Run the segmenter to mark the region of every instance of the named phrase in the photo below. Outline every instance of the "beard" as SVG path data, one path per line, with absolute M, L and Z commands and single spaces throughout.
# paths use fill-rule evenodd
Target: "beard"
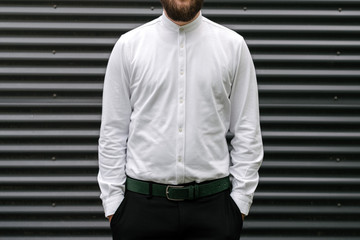
M 193 19 L 200 10 L 201 10 L 204 0 L 188 0 L 187 3 L 181 4 L 177 4 L 176 1 L 178 0 L 160 0 L 161 3 L 169 18 L 170 18 L 175 21 L 187 22 Z

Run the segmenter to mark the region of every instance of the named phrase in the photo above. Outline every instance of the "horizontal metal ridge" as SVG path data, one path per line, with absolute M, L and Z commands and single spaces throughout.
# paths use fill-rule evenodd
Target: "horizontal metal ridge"
M 241 237 L 242 240 L 359 240 L 359 238 L 357 237 L 341 237 L 337 236 L 335 237 L 331 236 L 321 237 L 316 236 L 316 238 L 313 237 L 315 236 L 305 236 L 299 237 L 289 236 L 285 237 L 283 236 L 279 237 L 259 236 L 258 235 L 252 236 L 248 236 L 244 234 Z M 71 236 L 71 240 L 109 240 L 113 239 L 111 237 L 95 236 L 88 236 L 84 237 L 78 236 Z M 62 237 L 56 236 L 58 237 L 50 236 L 40 236 L 38 237 L 26 237 L 26 240 L 69 240 L 69 237 Z M 22 237 L 4 236 L 6 237 L 2 237 L 2 240 L 24 240 L 24 238 Z
M 301 237 L 293 236 L 280 236 L 276 237 L 268 236 L 270 234 L 268 234 L 265 236 L 261 236 L 261 234 L 255 234 L 252 236 L 246 236 L 244 233 L 244 237 L 242 234 L 241 239 L 244 240 L 359 240 L 358 237 L 354 237 L 346 236 L 345 237 L 341 236 L 317 236 L 311 235 L 307 236 L 305 235 Z M 11 239 L 10 239 L 8 240 L 13 240 Z M 40 239 L 38 240 L 43 240 L 41 239 Z
M 344 230 L 357 229 L 359 222 L 357 221 L 347 221 L 342 224 L 336 221 L 255 221 L 249 220 L 244 222 L 244 228 L 249 230 L 254 229 L 280 229 L 284 230 L 289 229 L 306 229 L 310 230 L 325 229 L 333 229 Z M 97 220 L 91 221 L 35 221 L 28 222 L 22 221 L 0 221 L 0 229 L 17 229 L 15 230 L 24 229 L 32 230 L 39 229 L 46 229 L 79 230 L 98 229 L 102 229 L 104 230 L 109 228 L 109 224 L 105 219 L 101 221 Z
M 310 131 L 312 132 L 306 131 L 262 131 L 262 135 L 264 138 L 279 139 L 307 139 L 311 138 L 322 139 L 334 139 L 332 138 L 341 139 L 359 139 L 360 137 L 360 132 L 352 131 L 354 132 L 343 132 L 345 131 L 338 132 L 335 130 L 333 131 L 326 131 L 328 132 L 320 131 Z M 0 131 L 0 135 L 1 137 L 1 133 Z
M 41 66 L 37 67 L 0 67 L 0 75 L 23 76 L 21 75 L 28 76 L 41 76 L 45 75 L 49 76 L 96 76 L 101 75 L 99 76 L 104 76 L 105 72 L 105 67 L 46 67 Z
M 340 200 L 360 200 L 360 193 L 346 192 L 340 191 L 342 192 L 319 192 L 321 191 L 314 192 L 308 191 L 304 192 L 300 191 L 294 192 L 288 192 L 276 191 L 268 192 L 259 190 L 259 191 L 255 193 L 255 201 L 258 200 Z
M 0 160 L 0 168 L 26 169 L 30 169 L 34 168 L 39 169 L 60 169 L 67 168 L 71 169 L 84 168 L 98 168 L 98 164 L 97 160 L 58 160 L 54 159 L 46 160 L 18 160 Z M 329 162 L 331 161 L 311 160 L 312 161 L 305 160 L 301 161 L 297 160 L 286 161 L 282 160 L 267 160 L 262 163 L 262 169 L 268 169 L 272 168 L 279 169 L 321 169 L 326 170 L 330 169 L 347 170 L 351 170 L 360 169 L 360 163 L 346 160 L 342 161 L 340 158 L 338 161 Z
M 271 24 L 267 25 L 257 24 L 230 24 L 224 23 L 223 25 L 227 27 L 236 31 L 249 32 L 258 32 L 256 33 L 263 32 L 284 32 L 288 33 L 292 32 L 301 33 L 350 33 L 356 33 L 360 30 L 360 26 L 354 25 L 315 25 L 317 24 L 312 25 L 298 24 L 300 25 L 294 24 Z M 1 30 L 1 23 L 0 28 Z
M 0 122 L 98 122 L 102 119 L 100 114 L 74 114 L 70 113 L 68 114 L 0 114 Z M 360 117 L 354 116 L 291 116 L 287 116 L 280 115 L 274 116 L 262 115 L 260 120 L 264 123 L 314 123 L 312 124 L 320 123 L 324 124 L 325 123 L 329 124 L 338 123 L 354 123 L 358 124 L 360 121 Z
M 351 48 L 360 47 L 360 41 L 348 40 L 331 40 L 327 39 L 321 40 L 295 39 L 297 40 L 287 39 L 252 39 L 250 38 L 245 40 L 250 47 L 278 47 L 283 48 L 281 47 L 308 48 L 315 48 L 315 47 L 319 49 L 326 48 Z
M 286 145 L 273 146 L 265 145 L 264 149 L 267 154 L 293 154 L 291 155 L 298 154 L 359 154 L 360 150 L 359 146 L 338 146 L 337 144 L 331 145 L 322 145 L 324 146 L 319 145 L 315 146 L 311 145 L 307 146 L 304 144 L 305 145 L 297 146 L 299 145 L 294 146 L 290 146 Z
M 42 37 L 20 36 L 15 36 L 11 37 L 8 36 L 0 38 L 0 45 L 9 46 L 38 46 L 36 47 L 43 46 L 98 46 L 96 47 L 103 46 L 111 46 L 115 44 L 117 38 L 109 37 L 96 37 L 98 36 L 90 37 L 82 37 L 78 36 L 74 37 L 63 37 L 59 36 L 55 37 L 50 37 L 46 36 Z
M 97 22 L 74 22 L 70 24 L 63 22 L 40 22 L 32 21 L 20 22 L 2 21 L 0 24 L 0 30 L 25 31 L 79 31 L 77 32 L 90 31 L 104 32 L 111 31 L 128 31 L 141 25 L 142 23 L 105 22 L 101 23 Z M 290 24 L 285 25 L 275 24 L 230 24 L 224 23 L 223 25 L 236 31 L 251 32 L 283 32 L 288 33 L 288 32 L 328 33 L 352 33 L 356 34 L 360 29 L 360 26 L 354 25 L 312 25 Z
M 343 222 L 335 221 L 308 220 L 302 221 L 297 219 L 292 221 L 289 220 L 279 221 L 274 220 L 270 221 L 252 221 L 250 220 L 244 221 L 244 227 L 248 230 L 256 229 L 258 231 L 262 229 L 271 230 L 281 230 L 282 232 L 288 229 L 305 230 L 313 230 L 317 231 L 321 229 L 334 230 L 334 229 L 339 230 L 351 230 L 358 229 L 359 221 L 341 221 Z M 315 239 L 317 238 L 312 238 Z
M 0 221 L 0 230 L 7 229 L 12 229 L 16 230 L 23 229 L 36 230 L 34 229 L 42 230 L 46 229 L 71 230 L 86 230 L 93 229 L 91 230 L 98 229 L 106 230 L 110 227 L 108 222 L 105 218 L 101 221 L 97 220 L 81 221 L 48 221 L 50 220 L 44 221 Z
M 47 139 L 56 138 L 77 138 L 98 137 L 99 135 L 99 130 L 66 130 L 67 129 L 59 130 L 27 130 L 24 129 L 20 130 L 0 130 L 0 138 L 49 138 Z
M 305 62 L 309 63 L 330 62 L 360 62 L 360 56 L 358 55 L 338 55 L 335 53 L 332 55 L 319 55 L 315 53 L 311 54 L 302 55 L 298 54 L 282 54 L 278 53 L 280 54 L 253 54 L 252 56 L 254 61 L 257 62 L 298 62 L 296 63 Z
M 38 82 L 14 82 L 10 83 L 0 83 L 0 91 L 62 91 L 101 91 L 103 87 L 103 83 L 94 83 L 88 82 L 84 83 L 70 82 L 52 82 L 48 83 Z M 335 92 L 339 93 L 346 92 L 360 92 L 360 86 L 356 85 L 325 85 L 301 84 L 303 85 L 295 84 L 259 84 L 258 88 L 260 92 L 272 92 L 270 93 L 279 92 Z
M 62 184 L 60 185 L 75 184 L 96 184 L 97 182 L 96 176 L 41 176 L 38 175 L 34 176 L 0 176 L 0 184 L 9 185 L 13 184 L 30 185 L 34 184 L 49 185 L 55 185 Z M 260 177 L 260 184 L 270 184 L 287 185 L 306 184 L 310 186 L 315 184 L 330 185 L 353 185 L 360 184 L 360 179 L 355 177 Z
M 126 23 L 120 22 L 116 23 L 110 22 L 103 23 L 95 22 L 71 22 L 71 24 L 64 22 L 40 22 L 34 21 L 18 22 L 2 21 L 0 24 L 0 30 L 25 31 L 77 31 L 81 32 L 86 31 L 98 31 L 102 32 L 111 31 L 128 31 L 141 25 L 141 23 Z
M 339 216 L 340 215 L 360 215 L 360 207 L 354 206 L 316 206 L 298 206 L 300 205 L 294 206 L 266 206 L 258 205 L 252 207 L 251 212 L 253 214 L 267 215 L 272 214 L 272 215 L 283 214 L 281 215 L 291 214 L 295 216 L 302 215 L 306 215 L 306 216 L 319 214 L 324 215 L 331 215 L 335 214 Z M 32 210 L 27 210 L 30 211 Z
M 62 169 L 67 168 L 72 169 L 76 169 L 83 168 L 81 169 L 94 168 L 98 168 L 98 161 L 96 160 L 58 160 L 54 159 L 46 160 L 20 160 L 15 159 L 11 160 L 0 160 L 0 169 L 2 168 L 25 169 L 34 169 L 32 168 L 41 169 Z
M 27 130 L 26 129 L 20 130 L 0 130 L 0 138 L 63 138 L 67 138 L 69 137 L 74 138 L 99 137 L 99 130 L 77 130 L 69 129 L 54 130 L 50 129 L 46 130 L 39 129 Z M 266 139 L 308 139 L 312 138 L 321 139 L 360 139 L 360 132 L 342 132 L 330 131 L 326 132 L 320 131 L 270 131 L 264 130 L 266 131 L 262 131 L 262 136 Z
M 62 200 L 66 200 L 73 199 L 71 200 L 92 199 L 98 199 L 100 195 L 100 191 L 86 191 L 82 190 L 78 191 L 54 191 L 50 190 L 46 191 L 4 191 L 4 190 L 0 192 L 0 200 L 44 200 L 51 199 Z M 313 200 L 317 199 L 324 200 L 360 200 L 360 193 L 348 192 L 319 192 L 321 191 L 313 192 L 308 191 L 306 192 L 286 192 L 276 191 L 268 192 L 259 190 L 255 194 L 255 200 L 267 200 L 265 199 L 274 200 Z
M 245 11 L 244 8 L 240 6 L 241 7 L 230 9 L 225 8 L 217 9 L 212 9 L 204 8 L 202 11 L 205 17 L 213 17 L 220 16 L 225 18 L 228 17 L 250 17 L 259 20 L 259 18 L 277 19 L 278 18 L 286 18 L 290 21 L 289 19 L 297 18 L 301 18 L 305 21 L 307 17 L 315 20 L 323 18 L 331 18 L 335 19 L 351 17 L 352 18 L 360 18 L 360 11 L 354 10 L 353 9 L 349 10 L 340 11 L 336 8 L 330 9 L 317 10 L 311 9 L 295 9 L 291 8 L 277 9 L 257 9 L 257 7 L 246 7 Z
M 97 144 L 65 144 L 55 144 L 51 145 L 47 144 L 30 144 L 24 143 L 26 144 L 4 144 L 0 145 L 0 153 L 93 153 L 93 154 L 97 153 L 98 148 Z
M 107 61 L 111 52 L 102 53 L 104 52 L 56 52 L 50 51 L 48 52 L 0 52 L 0 58 L 3 62 L 4 60 L 21 61 L 29 60 L 34 61 L 62 61 L 66 60 L 71 61 Z M 253 54 L 252 57 L 255 62 L 310 62 L 308 63 L 317 62 L 360 62 L 360 56 L 354 55 L 337 55 L 335 52 L 333 55 L 303 54 L 305 55 L 299 54 Z
M 297 0 L 241 0 L 241 4 L 261 3 L 266 4 L 279 4 L 290 3 L 295 6 L 306 4 L 311 4 L 312 6 L 317 4 L 322 5 L 337 4 L 341 3 L 342 4 L 359 4 L 359 0 L 303 0 L 300 2 Z M 103 3 L 120 3 L 124 4 L 135 3 L 152 3 L 159 4 L 159 0 L 102 0 Z M 71 3 L 84 4 L 84 2 L 98 2 L 98 0 L 58 0 L 57 3 Z M 230 4 L 239 3 L 239 0 L 223 0 L 222 3 L 225 4 Z M 211 3 L 218 3 L 218 0 L 206 0 L 206 2 Z M 23 3 L 23 0 L 11 0 L 11 2 L 16 2 Z M 48 0 L 38 0 L 41 2 L 48 3 Z
M 96 205 L 84 206 L 86 205 L 78 206 L 34 206 L 18 205 L 16 206 L 0 206 L 0 215 L 18 214 L 35 215 L 51 215 L 49 214 L 62 215 L 75 215 L 102 214 L 103 212 L 103 207 Z M 323 206 L 263 206 L 259 205 L 252 208 L 252 214 L 259 214 L 263 215 L 272 214 L 285 214 L 302 215 L 307 214 L 311 215 L 322 214 L 327 215 L 331 214 L 346 215 L 355 215 L 360 214 L 360 207 L 350 206 L 327 206 L 329 207 Z
M 351 4 L 356 3 L 354 4 L 359 4 L 359 0 L 300 0 L 302 1 L 294 0 L 241 0 L 242 5 L 243 4 L 259 3 L 268 4 L 285 4 L 283 3 L 298 4 L 294 6 L 296 6 L 304 4 L 312 4 L 310 5 L 319 4 L 323 4 L 327 5 L 336 3 L 339 4 Z M 239 3 L 239 0 L 223 0 L 224 5 L 226 3 Z M 104 1 L 115 2 L 119 2 L 117 1 L 124 2 L 129 2 L 129 0 L 128 1 L 124 0 L 106 0 Z M 216 3 L 219 1 L 215 0 L 206 0 L 207 2 L 212 3 Z M 144 2 L 144 0 L 134 0 L 140 2 Z M 60 0 L 60 2 L 62 1 L 66 2 L 70 0 Z M 149 1 L 156 2 L 156 0 L 155 0 L 151 0 Z M 93 1 L 97 1 L 95 0 L 90 0 Z M 79 0 L 82 1 L 84 0 Z
M 87 6 L 79 7 L 64 7 L 60 5 L 55 8 L 50 3 L 48 6 L 30 7 L 15 6 L 5 7 L 0 7 L 0 14 L 4 15 L 27 16 L 31 15 L 36 16 L 84 16 L 82 15 L 89 16 L 87 15 L 96 16 L 139 16 L 137 17 L 146 16 L 158 16 L 162 14 L 162 10 L 161 7 L 156 8 L 147 8 L 141 7 L 137 8 L 119 7 L 85 7 Z
M 4 200 L 9 199 L 14 200 L 18 199 L 22 200 L 26 199 L 33 200 L 42 200 L 51 199 L 62 200 L 66 199 L 67 200 L 71 199 L 75 200 L 88 199 L 98 199 L 101 193 L 97 191 L 54 191 L 48 190 L 50 191 L 0 191 L 0 199 Z M 344 192 L 308 192 L 283 192 L 279 191 L 273 192 L 260 191 L 255 193 L 255 199 L 258 200 L 262 199 L 279 200 L 288 200 L 307 199 L 340 200 L 360 200 L 360 193 Z
M 96 97 L 92 98 L 84 97 L 67 97 L 63 99 L 52 96 L 46 97 L 27 97 L 23 96 L 18 98 L 8 97 L 9 98 L 0 97 L 0 107 L 11 107 L 15 108 L 22 107 L 70 107 L 74 108 L 79 107 L 101 107 L 101 97 L 96 98 Z M 56 89 L 53 91 L 57 92 Z
M 149 7 L 147 8 L 107 7 L 98 8 L 92 7 L 64 7 L 60 5 L 55 8 L 51 5 L 44 7 L 28 7 L 26 8 L 13 6 L 0 8 L 0 14 L 5 15 L 40 16 L 98 16 L 135 16 L 142 17 L 149 16 L 156 17 L 162 14 L 162 7 L 153 8 Z M 313 19 L 335 17 L 339 18 L 352 17 L 360 17 L 359 11 L 353 10 L 348 10 L 340 11 L 335 8 L 332 10 L 315 10 L 311 9 L 301 10 L 289 8 L 279 10 L 269 9 L 256 9 L 255 7 L 243 9 L 243 7 L 239 7 L 234 9 L 223 8 L 213 9 L 204 7 L 202 10 L 203 16 L 213 17 L 217 16 L 226 17 L 239 17 L 246 16 L 259 18 L 260 17 L 269 17 L 274 18 L 285 17 L 287 18 L 302 17 L 300 18 L 309 17 Z
M 301 84 L 303 85 L 297 84 L 259 84 L 258 88 L 260 92 L 269 92 L 273 93 L 280 92 L 285 92 L 289 93 L 298 92 L 310 92 L 308 93 L 317 92 L 334 92 L 338 93 L 347 92 L 351 93 L 354 92 L 359 92 L 360 94 L 360 86 L 358 85 L 327 85 Z
M 34 184 L 46 184 L 44 185 L 51 184 L 67 184 L 65 185 L 72 184 L 96 184 L 97 182 L 96 176 L 80 176 L 76 175 L 72 176 L 42 176 L 37 175 L 33 176 L 0 176 L 0 184 L 8 185 L 15 184 L 29 185 Z
M 68 97 L 64 99 L 56 98 L 51 96 L 42 98 L 40 97 L 23 97 L 15 99 L 11 98 L 0 98 L 0 107 L 7 107 L 18 108 L 29 107 L 27 108 L 36 107 L 34 108 L 43 107 L 50 108 L 58 107 L 75 108 L 80 107 L 85 108 L 89 107 L 90 108 L 94 107 L 98 108 L 101 107 L 101 97 L 87 98 L 80 97 L 76 98 L 72 97 Z M 264 101 L 265 100 L 260 99 L 260 108 L 263 109 L 318 109 L 340 109 L 342 110 L 351 109 L 355 110 L 360 109 L 360 105 L 355 103 L 345 103 L 341 101 L 331 101 L 327 100 L 325 101 L 321 100 L 311 101 L 302 100 L 302 101 L 297 100 L 292 102 L 290 98 L 287 102 L 280 102 L 268 100 Z
M 103 209 L 101 206 L 97 205 L 92 205 L 88 206 L 84 205 L 78 206 L 35 206 L 37 205 L 29 206 L 22 206 L 18 205 L 16 206 L 0 206 L 0 215 L 17 214 L 26 214 L 26 215 L 30 214 L 34 215 L 47 214 L 45 215 L 54 214 L 59 214 L 63 215 L 65 214 L 74 215 L 79 214 L 83 215 L 94 214 L 101 214 L 103 213 Z
M 0 160 L 0 168 L 25 169 L 76 169 L 80 168 L 84 169 L 93 168 L 98 168 L 98 163 L 94 160 Z M 266 170 L 267 169 L 317 169 L 329 170 L 333 169 L 340 170 L 351 170 L 360 169 L 360 163 L 357 162 L 341 161 L 341 158 L 338 162 L 320 161 L 278 161 L 266 160 L 262 165 L 262 169 Z
M 48 90 L 55 91 L 98 91 L 102 90 L 104 84 L 100 83 L 89 83 L 91 82 L 83 83 L 70 82 L 58 83 L 54 82 L 46 83 L 39 83 L 33 82 L 29 83 L 25 82 L 21 83 L 15 83 L 0 83 L 0 90 L 3 91 L 35 91 L 33 90 L 40 91 L 50 91 Z
M 266 101 L 260 99 L 260 108 L 265 109 L 299 109 L 305 110 L 304 109 L 310 110 L 308 109 L 327 109 L 325 110 L 334 109 L 340 109 L 344 110 L 351 109 L 355 110 L 360 109 L 360 105 L 355 103 L 345 103 L 337 101 L 337 102 L 333 101 L 325 100 L 327 101 L 319 100 L 316 101 L 312 100 L 300 100 L 292 101 L 289 98 L 287 102 L 275 101 L 268 100 Z
M 261 121 L 265 123 L 324 123 L 322 124 L 329 123 L 356 123 L 356 124 L 360 123 L 360 116 L 336 116 L 332 115 L 328 116 L 290 116 L 286 115 L 286 116 L 281 115 L 273 116 L 262 115 L 261 117 Z
M 292 185 L 305 184 L 309 186 L 317 184 L 326 185 L 353 185 L 360 184 L 360 179 L 356 177 L 302 177 L 284 177 L 280 176 L 278 177 L 260 177 L 260 184 L 267 184 Z
M 319 77 L 333 78 L 346 77 L 360 77 L 360 70 L 355 69 L 357 70 L 350 69 L 352 70 L 346 70 L 320 69 L 313 70 L 305 69 L 258 69 L 256 72 L 258 77 L 310 77 L 314 78 Z
M 2 61 L 7 60 L 15 60 L 22 61 L 27 60 L 36 61 L 65 61 L 63 60 L 72 61 L 80 61 L 78 60 L 87 61 L 107 61 L 110 55 L 110 52 L 106 53 L 100 52 L 51 52 L 53 51 L 45 52 L 41 52 L 0 52 L 0 58 Z
M 71 239 L 72 240 L 109 240 L 113 239 L 109 236 L 88 236 L 84 235 L 80 236 L 73 236 L 75 235 L 71 236 Z M 57 237 L 51 236 L 44 236 L 30 237 L 26 236 L 26 240 L 69 240 L 70 238 L 69 236 L 60 237 L 58 233 L 58 235 Z M 24 240 L 24 237 L 6 236 L 2 236 L 2 240 Z M 331 240 L 333 239 L 328 239 Z
M 78 75 L 89 76 L 89 75 L 98 76 L 99 75 L 104 76 L 105 72 L 105 67 L 39 67 L 0 67 L 0 75 L 11 75 L 20 76 L 18 75 L 35 76 L 49 75 L 54 76 L 80 76 Z M 259 69 L 256 71 L 258 77 L 325 77 L 329 78 L 342 77 L 360 77 L 360 70 L 343 70 L 321 69 L 312 70 L 308 69 L 291 69 L 287 70 L 283 69 Z
M 97 37 L 99 36 L 89 37 L 84 36 L 70 37 L 72 36 L 64 37 L 59 36 L 57 37 L 52 37 L 46 36 L 42 37 L 20 36 L 5 36 L 0 38 L 0 45 L 9 46 L 113 46 L 118 38 L 116 37 Z M 307 48 L 332 48 L 336 47 L 340 48 L 349 48 L 360 47 L 360 41 L 348 40 L 331 40 L 327 39 L 321 40 L 311 40 L 305 39 L 301 40 L 297 39 L 296 40 L 290 39 L 257 39 L 247 38 L 246 41 L 250 48 L 261 47 L 277 47 L 284 48 L 282 47 Z
M 99 122 L 101 119 L 101 114 L 78 114 L 68 113 L 66 114 L 0 114 L 0 122 L 10 122 L 8 121 L 15 122 L 85 122 Z
M 100 193 L 99 191 L 86 191 L 82 190 L 74 191 L 54 191 L 50 189 L 49 190 L 43 191 L 28 191 L 30 190 L 22 191 L 6 191 L 4 190 L 0 191 L 0 199 L 3 200 L 48 200 L 50 199 L 55 200 L 53 199 L 60 200 L 88 200 L 99 199 Z
M 344 170 L 353 170 L 360 169 L 360 162 L 345 160 L 341 160 L 343 159 L 339 158 L 336 160 L 332 161 L 310 160 L 274 160 L 267 160 L 263 162 L 261 168 L 264 169 L 314 169 L 318 170 L 320 169 L 327 170 L 331 169 Z

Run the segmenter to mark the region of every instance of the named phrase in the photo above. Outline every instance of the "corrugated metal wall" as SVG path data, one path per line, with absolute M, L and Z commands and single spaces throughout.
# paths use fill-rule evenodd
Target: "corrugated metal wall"
M 360 33 L 360 0 L 227 0 L 221 1 L 207 0 L 203 11 L 204 15 L 239 32 L 246 38 L 257 68 L 260 95 L 261 119 L 265 149 L 265 158 L 261 173 L 261 179 L 250 216 L 246 220 L 242 239 L 255 240 L 266 239 L 311 240 L 360 239 Z M 108 57 L 117 38 L 125 32 L 160 15 L 162 10 L 158 1 L 84 0 L 34 1 L 0 0 L 0 239 L 8 240 L 23 239 L 75 239 L 110 239 L 109 225 L 103 216 L 96 179 L 97 169 L 97 141 L 99 132 L 103 78 Z

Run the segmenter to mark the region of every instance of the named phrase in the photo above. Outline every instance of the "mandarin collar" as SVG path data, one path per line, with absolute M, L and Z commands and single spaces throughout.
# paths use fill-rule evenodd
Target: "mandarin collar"
M 202 22 L 202 15 L 201 10 L 199 16 L 191 22 L 185 25 L 181 26 L 178 25 L 169 19 L 166 15 L 164 11 L 163 12 L 161 18 L 161 22 L 162 22 L 164 26 L 172 30 L 177 31 L 183 31 L 188 32 L 193 30 L 197 28 Z

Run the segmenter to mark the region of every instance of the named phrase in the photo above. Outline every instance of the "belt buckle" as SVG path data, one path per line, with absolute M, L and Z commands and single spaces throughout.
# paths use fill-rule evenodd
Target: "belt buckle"
M 168 200 L 175 201 L 183 201 L 186 199 L 178 199 L 170 198 L 169 195 L 169 189 L 172 188 L 184 188 L 184 186 L 176 186 L 168 185 L 166 188 L 166 196 Z

